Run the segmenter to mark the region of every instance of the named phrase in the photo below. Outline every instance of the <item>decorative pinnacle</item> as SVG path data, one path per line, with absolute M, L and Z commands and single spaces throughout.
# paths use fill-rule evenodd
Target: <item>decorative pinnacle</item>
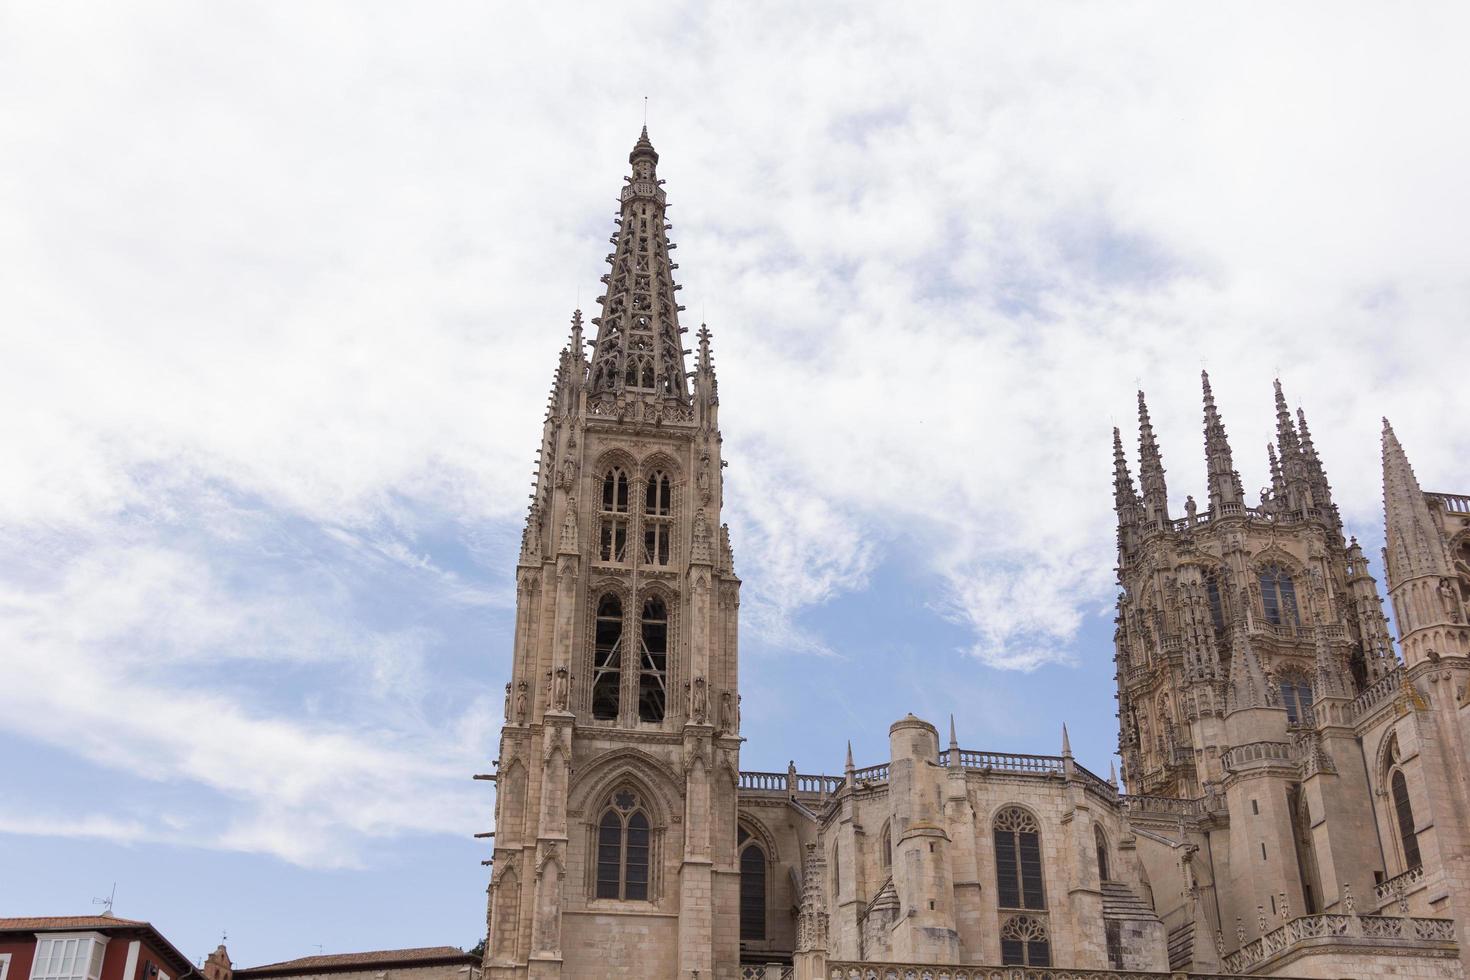
M 650 156 L 656 165 L 659 157 L 650 140 L 646 124 L 641 131 L 639 138 L 629 156 L 629 162 L 633 164 L 639 156 Z
M 1208 486 L 1211 508 L 1218 511 L 1227 503 L 1241 503 L 1243 496 L 1243 488 L 1233 466 L 1233 458 L 1224 425 L 1217 410 L 1207 371 L 1201 370 L 1204 412 L 1204 433 Z
M 1062 726 L 1062 757 L 1067 758 L 1072 757 L 1072 753 L 1068 731 L 1065 721 Z
M 1140 462 L 1140 487 L 1147 520 L 1163 523 L 1168 522 L 1167 490 L 1161 457 L 1155 438 L 1144 393 L 1141 389 L 1138 393 Z
M 1298 447 L 1297 435 L 1293 425 L 1290 412 L 1283 391 L 1282 385 L 1279 379 L 1275 379 L 1273 383 L 1278 426 L 1278 443 L 1284 456 Z

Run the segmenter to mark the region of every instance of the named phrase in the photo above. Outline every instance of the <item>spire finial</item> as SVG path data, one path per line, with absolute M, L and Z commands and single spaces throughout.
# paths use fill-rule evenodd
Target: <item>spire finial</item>
M 1065 722 L 1062 723 L 1062 757 L 1067 758 L 1072 757 L 1072 753 L 1067 726 Z

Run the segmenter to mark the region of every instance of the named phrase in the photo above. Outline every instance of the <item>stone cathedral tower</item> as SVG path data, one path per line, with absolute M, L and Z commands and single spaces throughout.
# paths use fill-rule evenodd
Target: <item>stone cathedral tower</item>
M 719 926 L 715 910 L 737 905 L 736 800 L 739 766 L 737 640 L 738 588 L 722 508 L 722 468 L 717 389 L 708 329 L 700 327 L 695 351 L 685 349 L 658 160 L 645 128 L 630 155 L 631 172 L 623 188 L 594 341 L 584 345 L 581 311 L 573 315 L 570 343 L 561 353 L 550 396 L 518 568 L 513 668 L 498 759 L 495 844 L 485 967 L 490 978 L 734 976 L 739 966 L 736 926 Z
M 1356 542 L 1346 542 L 1328 481 L 1302 411 L 1291 415 L 1279 381 L 1275 386 L 1277 440 L 1267 446 L 1271 480 L 1256 505 L 1248 505 L 1208 376 L 1203 374 L 1203 426 L 1207 495 L 1202 509 L 1188 496 L 1184 515 L 1171 516 L 1162 458 L 1142 391 L 1138 395 L 1140 481 L 1136 490 L 1117 429 L 1113 430 L 1120 586 L 1116 640 L 1120 717 L 1120 754 L 1130 792 L 1193 799 L 1224 778 L 1222 755 L 1234 744 L 1286 737 L 1287 730 L 1332 729 L 1338 719 L 1322 705 L 1336 709 L 1397 666 L 1375 584 Z

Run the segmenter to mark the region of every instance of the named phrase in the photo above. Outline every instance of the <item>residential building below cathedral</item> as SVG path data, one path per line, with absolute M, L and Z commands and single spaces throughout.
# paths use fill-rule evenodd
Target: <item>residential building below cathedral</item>
M 1248 502 L 1207 376 L 1203 377 L 1204 489 L 1171 514 L 1162 456 L 1141 392 L 1137 483 L 1118 431 L 1113 432 L 1120 592 L 1115 646 L 1124 786 L 1076 763 L 1063 730 L 1059 755 L 1019 755 L 960 748 L 956 731 L 910 715 L 892 723 L 886 760 L 846 760 L 840 776 L 743 772 L 739 692 L 739 584 L 727 526 L 713 337 L 702 325 L 687 350 L 657 155 L 645 129 L 633 149 L 591 341 L 577 312 L 553 379 L 518 566 L 515 635 L 500 745 L 485 970 L 489 978 L 767 978 L 1008 977 L 1060 970 L 1068 974 L 1463 977 L 1470 907 L 1470 695 L 1470 497 L 1423 492 L 1391 427 L 1383 430 L 1387 586 L 1399 632 L 1397 652 L 1366 557 L 1345 530 L 1303 412 L 1292 415 L 1278 383 L 1270 487 Z

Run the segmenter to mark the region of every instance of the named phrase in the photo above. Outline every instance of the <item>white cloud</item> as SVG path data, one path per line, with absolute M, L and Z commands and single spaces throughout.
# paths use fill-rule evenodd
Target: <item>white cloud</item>
M 1197 371 L 1208 363 L 1247 485 L 1262 483 L 1273 373 L 1306 408 L 1349 521 L 1377 524 L 1376 417 L 1391 414 L 1427 486 L 1469 486 L 1466 388 L 1455 356 L 1470 310 L 1470 138 L 1463 107 L 1465 7 L 1342 5 L 1200 12 L 1150 4 L 905 6 L 685 4 L 634 18 L 618 7 L 441 5 L 431 13 L 372 3 L 275 7 L 154 3 L 74 15 L 51 3 L 9 7 L 0 60 L 0 102 L 9 138 L 0 166 L 0 446 L 0 527 L 28 586 L 7 590 L 0 629 L 34 651 L 8 704 L 73 727 L 99 710 L 81 668 L 138 671 L 115 680 L 187 702 L 186 719 L 222 735 L 192 747 L 157 732 L 125 730 L 121 756 L 252 800 L 226 839 L 306 861 L 337 860 L 331 826 L 367 835 L 424 826 L 425 816 L 377 799 L 460 766 L 453 744 L 488 745 L 484 719 L 426 735 L 411 711 L 366 734 L 349 719 L 241 707 L 222 682 L 175 690 L 177 665 L 352 655 L 363 696 L 425 691 L 427 632 L 375 636 L 355 625 L 329 575 L 303 593 L 240 588 L 217 548 L 290 548 L 231 499 L 337 534 L 359 559 L 437 578 L 448 601 L 494 609 L 510 599 L 434 566 L 413 537 L 419 514 L 486 529 L 465 547 L 479 557 L 516 535 L 544 395 L 573 303 L 592 309 L 614 198 L 645 93 L 671 199 L 690 325 L 703 308 L 716 332 L 738 557 L 749 622 L 776 644 L 832 653 L 800 613 L 869 582 L 880 563 L 902 554 L 939 584 L 930 606 L 970 629 L 973 654 L 991 665 L 1023 669 L 1076 657 L 1075 630 L 1111 589 L 1110 426 L 1131 430 L 1135 380 L 1148 389 L 1177 505 L 1202 486 Z M 289 759 L 283 779 L 267 778 L 246 744 Z M 211 529 L 197 541 L 168 536 L 190 524 Z

